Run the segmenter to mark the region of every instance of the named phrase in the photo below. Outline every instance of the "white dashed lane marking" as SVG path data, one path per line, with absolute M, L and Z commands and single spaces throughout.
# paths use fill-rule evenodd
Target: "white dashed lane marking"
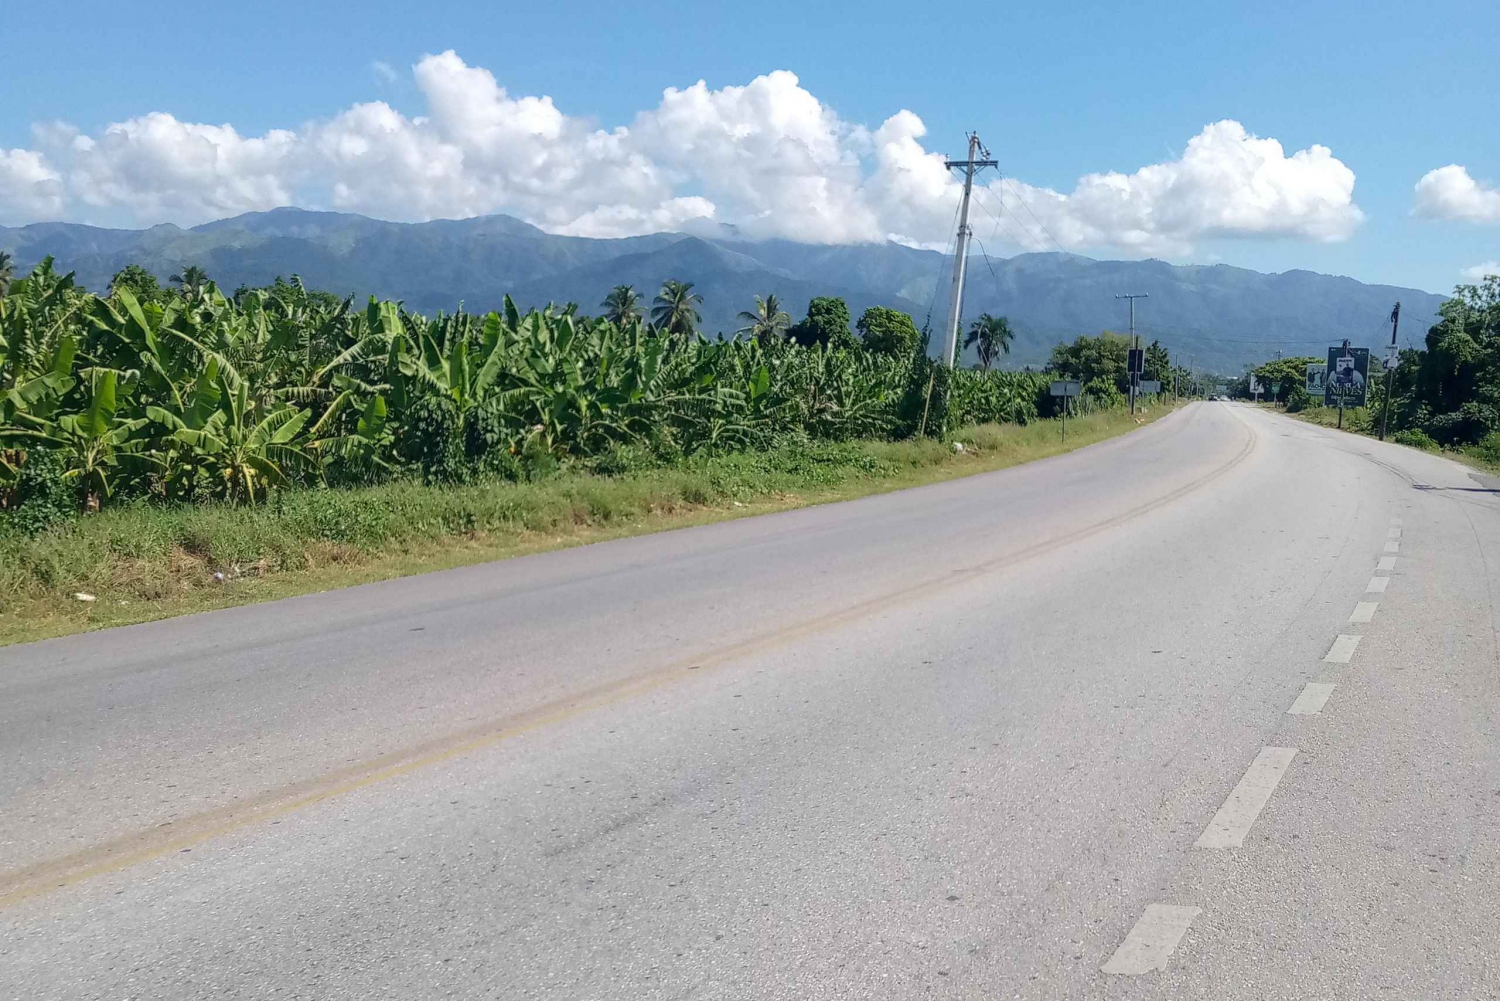
M 1387 553 L 1399 553 L 1399 542 L 1395 541 L 1389 541 L 1385 543 L 1384 550 Z
M 1402 529 L 1399 527 L 1392 527 L 1388 529 L 1388 538 L 1393 539 L 1399 539 L 1402 535 Z
M 1323 659 L 1326 663 L 1348 664 L 1361 639 L 1360 635 L 1339 634 L 1336 638 L 1330 649 Z
M 1297 715 L 1314 715 L 1319 713 L 1336 685 L 1329 683 L 1308 683 L 1302 692 L 1288 710 L 1288 714 Z
M 1168 958 L 1177 947 L 1192 921 L 1202 910 L 1196 907 L 1159 904 L 1150 904 L 1112 956 L 1100 969 L 1107 974 L 1135 976 L 1166 968 Z
M 1382 576 L 1376 576 L 1371 578 L 1367 586 L 1367 593 L 1383 593 L 1386 591 L 1390 578 Z
M 1371 623 L 1379 602 L 1363 601 L 1357 604 L 1348 621 L 1352 623 Z
M 1267 747 L 1262 749 L 1247 771 L 1196 843 L 1196 847 L 1209 849 L 1236 848 L 1240 847 L 1254 822 L 1269 800 L 1271 795 L 1297 752 L 1294 748 Z
M 1394 571 L 1397 557 L 1393 556 L 1384 556 L 1379 559 L 1377 566 L 1377 571 Z

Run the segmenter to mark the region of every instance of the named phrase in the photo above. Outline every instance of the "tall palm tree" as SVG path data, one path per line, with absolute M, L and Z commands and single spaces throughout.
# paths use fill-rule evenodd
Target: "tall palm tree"
M 993 360 L 1001 354 L 1008 354 L 1014 335 L 1006 316 L 997 317 L 984 313 L 974 321 L 964 340 L 964 348 L 977 344 L 977 352 L 982 369 L 988 371 Z
M 692 293 L 693 284 L 674 280 L 666 280 L 654 300 L 651 312 L 652 322 L 659 330 L 683 336 L 692 336 L 702 319 L 695 307 L 703 302 L 702 296 Z
M 9 253 L 0 250 L 0 298 L 4 297 L 8 292 L 13 275 L 13 259 Z
M 791 316 L 781 308 L 780 299 L 773 293 L 764 297 L 756 296 L 756 307 L 754 311 L 741 311 L 738 315 L 739 319 L 747 321 L 747 325 L 736 331 L 737 334 L 748 334 L 764 344 L 783 337 L 792 324 Z
M 206 272 L 200 267 L 196 265 L 189 265 L 182 268 L 180 273 L 169 276 L 169 281 L 179 285 L 184 298 L 195 299 L 205 292 L 210 281 Z
M 640 304 L 640 296 L 631 285 L 616 285 L 600 305 L 605 310 L 604 317 L 617 326 L 624 327 L 641 318 L 643 314 Z

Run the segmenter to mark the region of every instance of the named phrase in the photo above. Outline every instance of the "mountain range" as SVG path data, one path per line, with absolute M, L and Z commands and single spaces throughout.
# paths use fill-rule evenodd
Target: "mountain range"
M 871 304 L 898 308 L 939 329 L 944 323 L 951 262 L 944 254 L 890 243 L 830 246 L 743 241 L 730 229 L 606 239 L 554 235 L 504 215 L 408 224 L 382 221 L 358 215 L 284 208 L 216 221 L 188 229 L 166 224 L 143 230 L 108 229 L 69 223 L 41 223 L 0 230 L 0 249 L 12 252 L 19 275 L 49 254 L 86 287 L 101 292 L 125 264 L 141 264 L 163 280 L 187 264 L 199 265 L 226 290 L 299 274 L 307 285 L 342 295 L 394 297 L 420 312 L 497 308 L 508 291 L 522 308 L 571 301 L 590 313 L 615 284 L 633 284 L 648 300 L 665 278 L 694 282 L 707 331 L 733 332 L 757 294 L 776 293 L 796 319 L 814 296 L 842 296 L 855 318 Z M 1137 304 L 1137 330 L 1200 368 L 1232 373 L 1275 354 L 1322 354 L 1331 341 L 1378 347 L 1388 335 L 1387 319 L 1393 302 L 1402 301 L 1405 341 L 1420 342 L 1444 296 L 1305 271 L 1266 274 L 1225 265 L 1173 265 L 1156 260 L 1110 262 L 1066 253 L 1028 253 L 1005 259 L 970 257 L 964 307 L 966 319 L 985 312 L 1008 316 L 1017 337 L 1007 366 L 1044 363 L 1053 343 L 1083 334 L 1127 327 L 1126 307 L 1116 293 L 1147 293 Z

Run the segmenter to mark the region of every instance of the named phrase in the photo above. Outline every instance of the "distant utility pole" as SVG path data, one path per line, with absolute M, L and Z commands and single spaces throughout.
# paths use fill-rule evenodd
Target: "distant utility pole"
M 1137 294 L 1115 294 L 1116 299 L 1125 299 L 1129 301 L 1129 325 L 1130 351 L 1138 350 L 1134 326 L 1134 301 L 1139 298 L 1149 298 L 1148 294 L 1141 293 Z M 1131 415 L 1135 414 L 1136 410 L 1137 386 L 1137 373 L 1132 366 L 1128 366 L 1129 370 L 1129 388 Z
M 961 315 L 968 246 L 972 232 L 968 223 L 974 173 L 986 167 L 996 167 L 997 163 L 983 145 L 975 132 L 968 135 L 968 157 L 964 161 L 945 160 L 948 169 L 962 168 L 964 172 L 964 183 L 957 236 L 950 303 L 950 310 L 942 357 L 943 364 L 951 368 L 955 364 Z
M 1390 351 L 1392 357 L 1388 359 L 1386 372 L 1383 413 L 1379 440 L 1385 441 L 1390 410 L 1393 375 L 1395 366 L 1393 361 L 1397 351 L 1397 335 L 1401 305 L 1399 301 L 1393 307 L 1389 318 L 1392 325 L 1392 333 Z

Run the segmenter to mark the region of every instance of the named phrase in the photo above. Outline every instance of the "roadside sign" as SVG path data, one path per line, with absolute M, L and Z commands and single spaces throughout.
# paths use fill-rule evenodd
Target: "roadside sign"
M 1279 382 L 1273 382 L 1271 388 L 1272 396 L 1279 396 L 1282 384 Z
M 1139 383 L 1138 392 L 1146 395 L 1159 394 L 1161 391 L 1161 382 L 1158 380 L 1144 380 Z
M 1397 345 L 1393 344 L 1387 347 L 1387 354 L 1384 363 L 1384 367 L 1388 370 L 1393 370 L 1399 365 L 1399 349 Z
M 1315 399 L 1320 399 L 1324 397 L 1324 388 L 1326 369 L 1326 363 L 1313 363 L 1306 366 L 1306 391 L 1309 397 Z
M 1369 361 L 1369 352 L 1368 348 L 1330 347 L 1326 364 L 1325 397 L 1325 406 L 1361 407 L 1366 405 Z
M 1144 371 L 1144 349 L 1131 348 L 1128 354 L 1128 372 L 1133 375 L 1141 375 Z
M 1252 394 L 1257 394 L 1261 392 L 1262 388 L 1254 374 L 1250 374 L 1249 377 L 1248 388 L 1248 392 Z
M 1056 397 L 1075 397 L 1081 395 L 1081 382 L 1074 380 L 1051 381 L 1050 388 L 1050 395 Z

